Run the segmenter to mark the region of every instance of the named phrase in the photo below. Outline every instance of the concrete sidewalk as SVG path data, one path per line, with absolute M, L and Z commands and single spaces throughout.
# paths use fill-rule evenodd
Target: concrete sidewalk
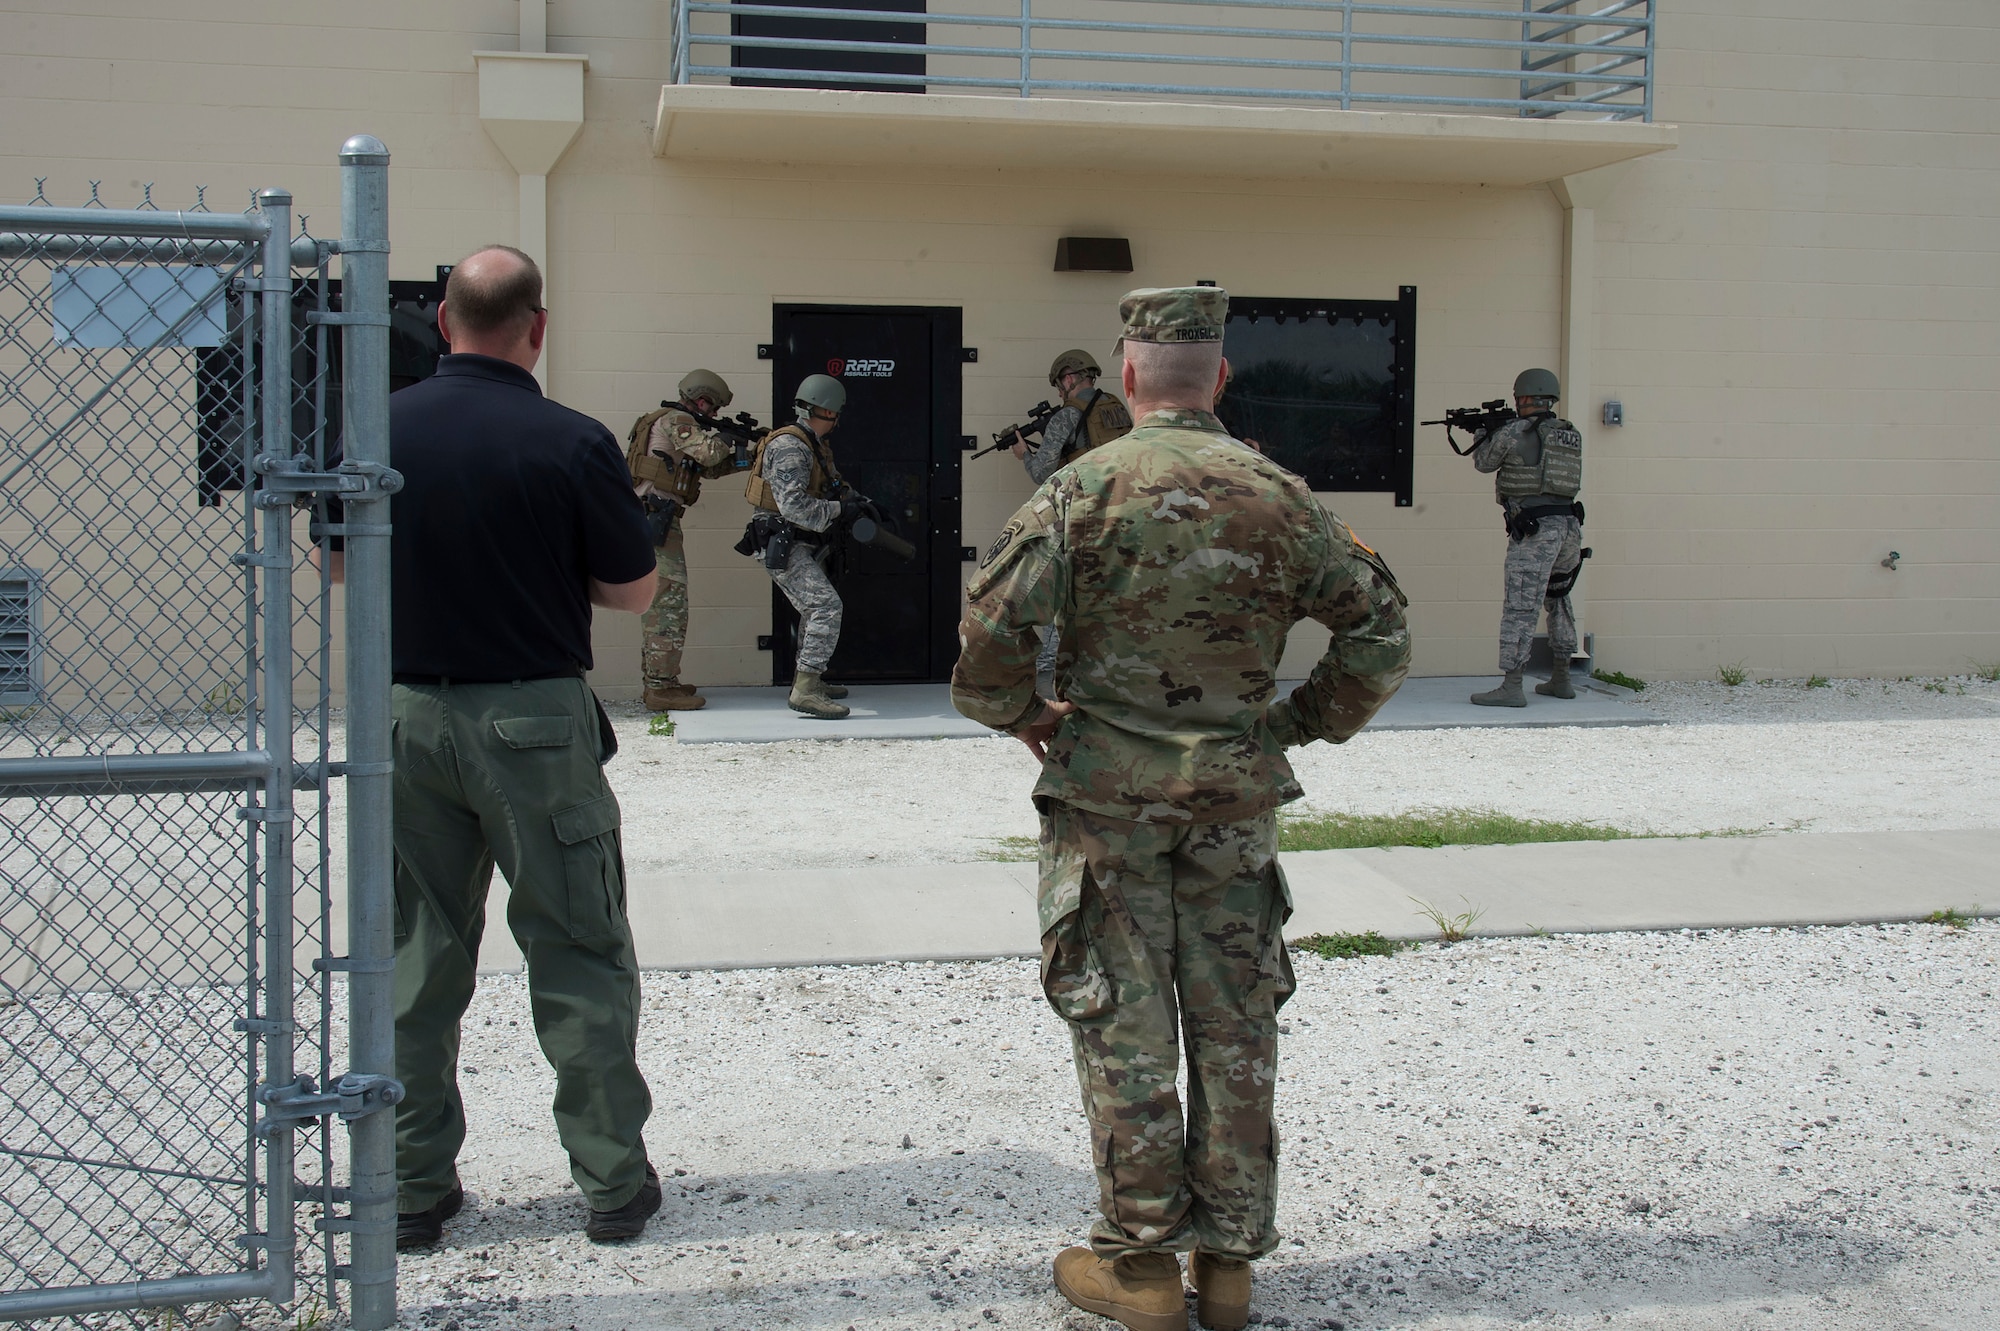
M 1412 897 L 1452 915 L 1481 910 L 1474 934 L 1743 927 L 1910 920 L 1944 909 L 1991 913 L 2000 910 L 2000 829 L 1963 831 L 1837 834 L 1288 853 L 1282 859 L 1297 907 L 1287 935 L 1375 930 L 1394 939 L 1436 937 Z M 628 888 L 640 964 L 656 969 L 707 969 L 1032 955 L 1039 952 L 1033 863 L 980 864 L 639 877 Z M 504 926 L 505 886 L 496 881 L 481 964 L 484 971 L 517 970 L 522 963 Z
M 837 722 L 808 718 L 789 709 L 784 688 L 706 688 L 707 706 L 699 711 L 671 713 L 679 743 L 759 743 L 801 739 L 911 739 L 991 737 L 991 731 L 959 715 L 950 703 L 948 685 L 854 685 L 847 700 L 853 715 Z M 1630 703 L 1632 693 L 1598 681 L 1579 678 L 1578 698 L 1560 701 L 1528 692 L 1529 706 L 1520 709 L 1480 707 L 1470 704 L 1469 694 L 1495 686 L 1498 676 L 1475 677 L 1428 677 L 1408 680 L 1370 724 L 1370 730 L 1414 730 L 1471 727 L 1629 726 L 1662 724 L 1663 720 Z M 1282 681 L 1277 690 L 1282 697 L 1299 681 Z

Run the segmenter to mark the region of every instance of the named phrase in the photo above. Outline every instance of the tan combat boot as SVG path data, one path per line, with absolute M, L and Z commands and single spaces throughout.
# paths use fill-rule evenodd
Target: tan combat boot
M 820 719 L 841 719 L 848 716 L 850 709 L 829 696 L 820 674 L 816 672 L 797 671 L 789 696 L 788 704 L 792 710 Z
M 1471 695 L 1470 701 L 1476 705 L 1522 708 L 1528 706 L 1522 688 L 1522 673 L 1518 669 L 1507 673 L 1499 687 L 1492 690 Z
M 1535 688 L 1535 692 L 1541 695 L 1564 699 L 1572 699 L 1577 697 L 1570 678 L 1570 663 L 1566 660 L 1559 660 L 1552 664 L 1552 676 L 1546 683 L 1538 684 Z
M 1077 1308 L 1114 1319 L 1131 1331 L 1186 1331 L 1186 1314 L 1179 1261 L 1170 1253 L 1132 1253 L 1111 1262 L 1087 1248 L 1073 1246 L 1057 1255 L 1054 1265 L 1054 1282 L 1059 1292 Z
M 1214 1331 L 1238 1331 L 1248 1324 L 1251 1292 L 1251 1265 L 1247 1260 L 1222 1256 L 1198 1250 L 1191 1255 L 1188 1271 L 1189 1283 L 1197 1293 L 1197 1313 L 1199 1324 Z
M 835 699 L 842 699 L 849 696 L 849 689 L 845 686 L 825 681 L 822 676 L 822 686 L 827 697 Z
M 660 687 L 647 686 L 644 690 L 643 699 L 648 709 L 655 712 L 674 710 L 698 710 L 706 705 L 707 700 L 696 693 L 691 686 L 679 685 L 669 685 Z

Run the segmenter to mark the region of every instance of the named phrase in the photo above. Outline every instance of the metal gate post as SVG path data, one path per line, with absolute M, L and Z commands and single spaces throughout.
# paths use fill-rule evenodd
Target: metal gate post
M 372 485 L 345 504 L 348 921 L 350 1066 L 356 1074 L 394 1077 L 393 976 L 393 889 L 389 504 L 387 491 Z M 342 147 L 342 312 L 344 468 L 382 477 L 389 465 L 388 151 L 379 138 L 358 134 Z M 383 1331 L 396 1322 L 394 1113 L 377 1111 L 349 1123 L 352 1229 L 349 1318 L 354 1331 Z
M 260 487 L 255 502 L 263 512 L 262 548 L 256 557 L 262 569 L 264 627 L 261 698 L 265 749 L 272 759 L 261 810 L 252 813 L 262 821 L 265 966 L 262 1009 L 269 1027 L 264 1039 L 266 1093 L 294 1085 L 294 747 L 292 583 L 292 496 Z M 260 349 L 258 389 L 260 462 L 289 459 L 292 435 L 291 193 L 269 188 L 256 196 L 269 228 L 264 237 L 258 284 Z M 294 1132 L 290 1122 L 273 1117 L 268 1123 L 265 1243 L 274 1303 L 287 1304 L 295 1297 Z

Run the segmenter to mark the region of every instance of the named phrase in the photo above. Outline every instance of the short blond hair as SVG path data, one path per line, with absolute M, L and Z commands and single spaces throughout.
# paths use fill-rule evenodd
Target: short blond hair
M 1149 401 L 1207 403 L 1213 398 L 1222 365 L 1223 347 L 1220 341 L 1180 342 L 1147 342 L 1125 339 L 1122 349 L 1126 362 L 1133 367 L 1136 396 Z

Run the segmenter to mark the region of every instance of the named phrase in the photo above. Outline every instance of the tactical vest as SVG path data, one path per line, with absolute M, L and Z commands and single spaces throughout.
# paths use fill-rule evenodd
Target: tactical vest
M 1072 435 L 1062 455 L 1064 465 L 1082 454 L 1125 435 L 1133 428 L 1133 422 L 1125 406 L 1113 395 L 1092 387 L 1083 394 L 1066 399 L 1063 406 L 1076 408 L 1081 414 L 1080 426 Z
M 811 463 L 807 489 L 810 497 L 821 499 L 832 498 L 832 483 L 840 477 L 824 441 L 803 425 L 791 424 L 771 430 L 753 446 L 745 497 L 754 508 L 775 513 L 780 511 L 777 499 L 761 470 L 769 443 L 781 436 L 801 439 L 807 444 Z
M 691 506 L 699 499 L 701 484 L 701 469 L 685 462 L 676 449 L 673 456 L 664 459 L 648 448 L 654 425 L 667 416 L 680 415 L 693 422 L 693 416 L 678 404 L 663 402 L 661 407 L 638 417 L 628 437 L 627 464 L 635 483 L 646 482 L 684 507 Z
M 1582 437 L 1570 421 L 1548 414 L 1535 421 L 1533 458 L 1526 457 L 1528 438 L 1525 434 L 1496 474 L 1496 489 L 1500 498 L 1529 498 L 1544 495 L 1572 499 L 1581 489 L 1582 463 Z

